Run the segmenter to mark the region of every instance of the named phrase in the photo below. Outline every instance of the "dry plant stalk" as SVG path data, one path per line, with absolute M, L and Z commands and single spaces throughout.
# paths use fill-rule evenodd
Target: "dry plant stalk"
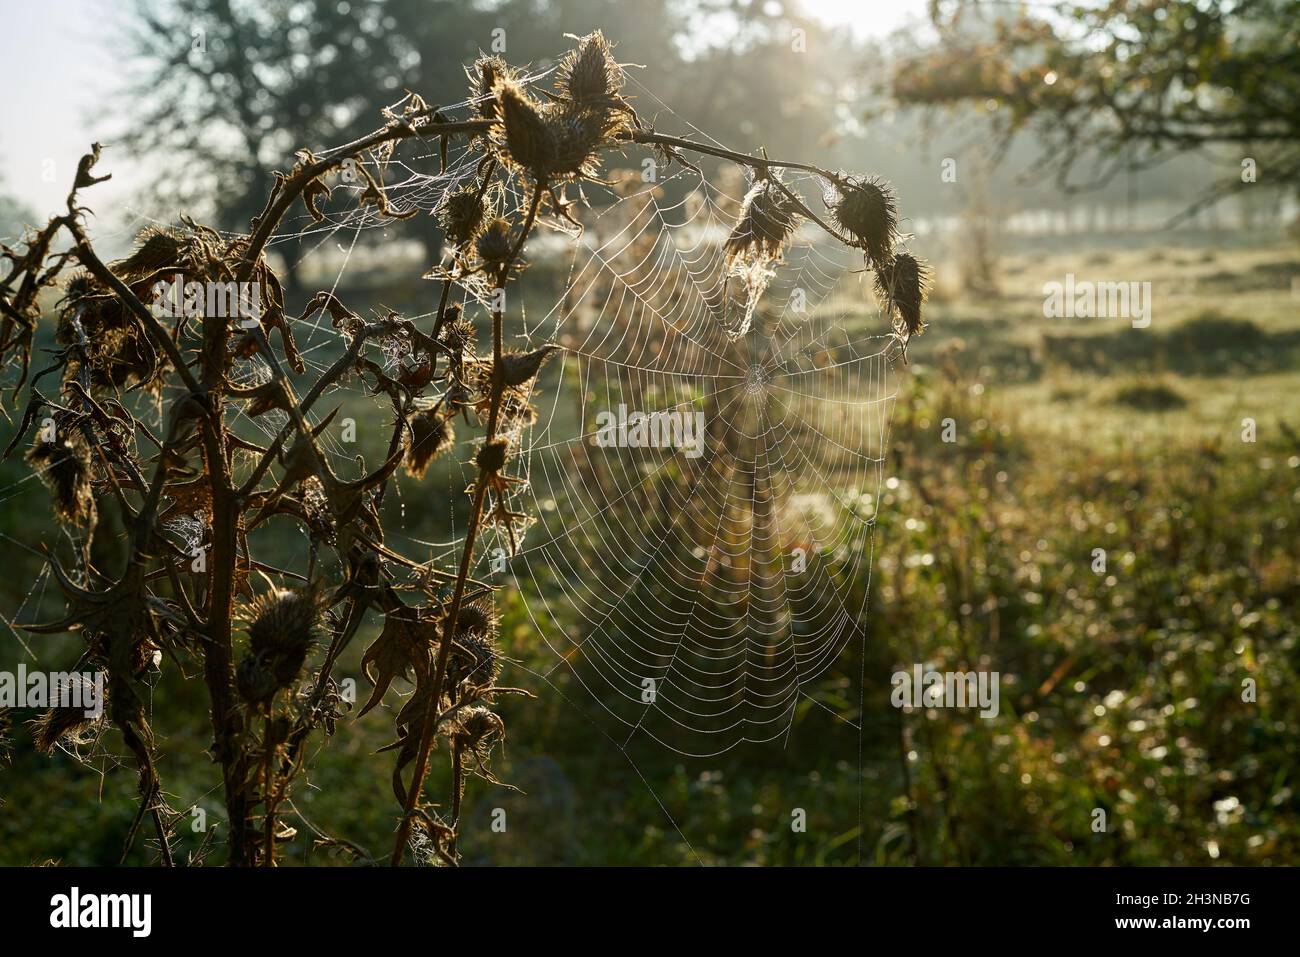
M 37 430 L 27 458 L 50 487 L 54 516 L 85 540 L 72 571 L 53 553 L 46 558 L 67 606 L 59 620 L 25 626 L 34 633 L 80 632 L 86 646 L 82 662 L 108 674 L 106 724 L 117 730 L 137 765 L 141 807 L 124 845 L 124 859 L 146 817 L 153 823 L 161 864 L 172 865 L 171 834 L 184 814 L 163 801 L 144 689 L 161 661 L 200 662 L 210 701 L 213 758 L 222 768 L 230 865 L 270 867 L 295 830 L 282 819 L 313 734 L 332 735 L 346 708 L 332 671 L 370 610 L 382 614 L 384 627 L 361 661 L 374 690 L 357 717 L 375 708 L 397 676 L 415 684 L 395 720 L 393 790 L 402 810 L 391 858 L 395 866 L 417 845 L 428 859 L 456 865 L 458 820 L 466 779 L 473 774 L 495 783 L 488 761 L 506 729 L 493 707 L 503 688 L 492 587 L 471 577 L 477 540 L 487 525 L 499 526 L 513 543 L 521 515 L 510 506 L 517 482 L 507 471 L 530 417 L 529 387 L 555 346 L 521 354 L 504 348 L 502 297 L 490 312 L 492 356 L 475 355 L 475 319 L 450 302 L 452 289 L 503 290 L 522 270 L 525 245 L 539 222 L 577 228 L 565 184 L 597 179 L 604 153 L 640 144 L 689 167 L 688 152 L 729 159 L 749 169 L 756 180 L 726 247 L 729 266 L 773 263 L 804 219 L 862 253 L 876 273 L 880 299 L 903 339 L 920 331 L 925 268 L 894 248 L 898 239 L 893 193 L 880 182 L 662 135 L 645 125 L 622 94 L 624 75 L 603 35 L 594 32 L 565 57 L 551 91 L 533 91 L 499 58 L 483 58 L 469 69 L 474 117 L 452 122 L 413 95 L 376 133 L 320 156 L 305 150 L 278 180 L 248 235 L 231 238 L 186 219 L 180 227 L 145 230 L 130 257 L 105 264 L 85 232 L 80 193 L 97 183 L 98 144 L 82 159 L 63 213 L 0 254 L 9 268 L 0 281 L 0 359 L 27 392 L 26 409 L 6 456 Z M 366 167 L 402 139 L 468 137 L 481 153 L 474 183 L 446 196 L 438 211 L 451 254 L 426 275 L 441 281 L 441 304 L 428 332 L 395 313 L 368 322 L 329 292 L 318 293 L 298 320 L 287 315 L 265 245 L 297 201 L 318 221 L 332 189 L 326 179 L 347 165 L 363 177 L 359 200 L 390 218 L 404 218 Z M 457 441 L 456 419 L 481 430 L 470 520 L 454 574 L 386 547 L 379 507 L 391 478 L 402 465 L 416 479 Z M 339 478 L 319 441 L 333 414 L 312 425 L 308 417 L 326 390 L 353 376 L 391 402 L 395 417 L 385 462 L 356 480 Z M 157 282 L 177 274 L 201 283 L 258 283 L 265 296 L 258 316 L 182 315 L 165 324 L 145 300 Z M 251 538 L 272 521 L 296 523 L 308 536 L 311 563 L 306 577 L 257 560 Z M 324 311 L 347 344 L 342 356 L 311 380 L 294 341 L 294 324 Z M 54 363 L 29 377 L 42 289 L 61 287 Z M 121 568 L 97 568 L 91 548 L 101 509 L 115 508 L 130 535 Z M 445 741 L 454 778 L 446 818 L 421 801 L 433 748 Z M 813 172 L 835 191 L 828 225 L 780 180 L 781 170 Z M 52 710 L 34 729 L 45 749 L 103 731 Z M 276 410 L 286 421 L 266 447 L 238 436 L 233 420 Z M 206 562 L 197 572 L 176 522 L 186 518 L 202 527 Z M 408 358 L 395 377 L 367 353 L 379 343 L 399 343 Z M 132 410 L 167 394 L 169 413 L 157 436 Z M 265 382 L 240 385 L 234 370 L 251 359 L 264 368 Z M 518 212 L 505 207 L 507 185 L 520 186 L 529 200 Z M 321 550 L 332 552 L 339 585 L 330 589 Z M 324 837 L 317 843 L 369 856 L 347 840 Z

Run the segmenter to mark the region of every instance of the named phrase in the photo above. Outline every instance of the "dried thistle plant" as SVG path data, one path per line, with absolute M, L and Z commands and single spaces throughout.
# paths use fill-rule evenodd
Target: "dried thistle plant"
M 875 284 L 878 296 L 904 342 L 911 337 L 924 331 L 925 326 L 922 317 L 922 305 L 927 291 L 929 280 L 928 267 L 910 254 L 899 253 L 882 266 L 877 268 Z
M 58 620 L 24 626 L 36 634 L 79 632 L 85 642 L 84 661 L 107 676 L 107 708 L 101 720 L 50 711 L 31 729 L 42 750 L 116 732 L 136 765 L 141 803 L 123 850 L 128 854 L 145 817 L 152 821 L 158 862 L 171 865 L 173 831 L 184 815 L 163 801 L 154 735 L 145 707 L 147 683 L 160 667 L 196 665 L 208 692 L 213 756 L 221 768 L 230 864 L 270 866 L 297 831 L 282 816 L 319 740 L 374 711 L 398 678 L 415 687 L 393 720 L 393 791 L 402 809 L 391 857 L 456 864 L 462 799 L 470 777 L 498 784 L 490 763 L 507 736 L 499 701 L 521 690 L 505 686 L 493 589 L 470 575 L 483 530 L 499 528 L 513 548 L 529 517 L 517 509 L 518 478 L 512 472 L 537 376 L 558 346 L 509 351 L 504 345 L 504 303 L 482 295 L 518 280 L 529 238 L 541 222 L 564 231 L 580 228 L 563 188 L 597 178 L 607 153 L 641 146 L 689 167 L 690 152 L 726 159 L 750 169 L 754 179 L 725 248 L 729 268 L 772 269 L 805 220 L 866 255 L 884 306 L 903 337 L 921 332 L 926 269 L 898 245 L 895 199 L 883 183 L 661 134 L 642 123 L 623 91 L 625 77 L 606 38 L 593 32 L 563 58 L 551 90 L 533 89 L 501 58 L 482 58 L 469 69 L 470 117 L 451 121 L 413 96 L 367 138 L 320 154 L 303 149 L 276 182 L 247 235 L 230 237 L 187 219 L 172 227 L 146 229 L 127 258 L 106 264 L 86 232 L 81 192 L 100 182 L 98 144 L 82 159 L 64 211 L 14 248 L 0 247 L 0 357 L 27 403 L 7 456 L 46 421 L 26 457 L 50 490 L 52 514 L 84 537 L 73 567 L 52 553 L 48 564 L 66 607 Z M 315 222 L 340 197 L 328 178 L 346 168 L 360 173 L 353 199 L 382 219 L 406 219 L 375 173 L 401 140 L 472 140 L 474 177 L 446 195 L 435 211 L 451 245 L 445 259 L 425 273 L 442 286 L 438 310 L 427 330 L 395 312 L 367 321 L 331 292 L 318 292 L 301 318 L 289 316 L 265 247 L 297 202 Z M 380 504 L 399 467 L 419 481 L 434 461 L 471 440 L 478 442 L 468 524 L 454 571 L 400 553 L 386 544 Z M 393 413 L 387 456 L 354 479 L 337 474 L 321 438 L 335 414 L 317 417 L 321 396 L 348 383 L 387 400 Z M 158 315 L 146 302 L 158 281 L 177 273 L 204 284 L 259 283 L 264 299 L 257 315 Z M 371 613 L 382 616 L 382 629 L 360 658 L 372 694 L 351 720 L 333 671 Z M 310 369 L 297 349 L 293 326 L 326 314 L 345 348 L 324 370 Z M 267 530 L 300 529 L 310 552 L 305 575 L 268 565 L 258 544 Z M 53 365 L 29 376 L 42 291 L 60 289 Z M 118 567 L 95 567 L 90 551 L 100 517 L 111 509 L 128 534 Z M 780 179 L 785 169 L 806 172 L 834 189 L 831 226 Z M 431 759 L 441 744 L 453 773 L 450 800 L 439 808 L 424 793 Z M 235 428 L 242 417 L 279 420 L 270 442 L 252 442 Z M 368 861 L 372 856 L 346 839 L 324 836 L 317 843 Z M 151 429 L 140 413 L 146 402 L 165 410 L 161 428 Z M 477 353 L 478 326 L 490 328 L 491 354 Z M 466 308 L 449 301 L 454 288 L 466 293 Z M 527 197 L 519 209 L 506 204 L 511 194 Z M 206 562 L 192 564 L 198 542 Z

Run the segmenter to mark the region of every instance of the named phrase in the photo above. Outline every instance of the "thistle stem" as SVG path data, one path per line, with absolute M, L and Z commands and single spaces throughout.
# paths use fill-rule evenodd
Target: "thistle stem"
M 400 866 L 413 815 L 421 793 L 438 720 L 438 714 L 450 651 L 453 644 L 489 483 L 494 474 L 484 462 L 480 467 L 476 482 L 473 505 L 452 597 L 446 617 L 436 665 L 429 710 L 424 717 L 418 754 L 392 857 L 392 866 Z M 495 441 L 505 383 L 503 363 L 503 311 L 497 308 L 493 313 L 493 375 L 485 447 Z M 544 187 L 543 183 L 535 183 L 530 205 L 517 242 L 509 259 L 499 269 L 496 277 L 498 288 L 503 287 L 535 223 Z

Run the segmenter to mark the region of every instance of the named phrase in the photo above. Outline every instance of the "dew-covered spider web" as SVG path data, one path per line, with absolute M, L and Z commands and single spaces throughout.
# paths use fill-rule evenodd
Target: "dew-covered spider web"
M 624 755 L 635 741 L 691 757 L 715 756 L 746 743 L 781 742 L 817 681 L 853 647 L 865 648 L 875 523 L 884 481 L 898 342 L 872 299 L 861 252 L 838 244 L 805 221 L 774 262 L 729 263 L 726 243 L 753 175 L 710 162 L 697 169 L 636 147 L 608 157 L 605 182 L 568 188 L 580 232 L 548 209 L 525 251 L 531 267 L 507 291 L 507 347 L 529 350 L 550 342 L 560 349 L 536 381 L 531 400 L 537 415 L 513 418 L 512 509 L 528 518 L 516 529 L 487 528 L 472 564 L 472 576 L 517 590 L 533 637 L 555 656 L 548 667 L 533 674 L 553 687 L 564 668 L 588 700 L 574 703 Z M 477 474 L 468 442 L 448 455 L 444 489 L 401 479 L 383 503 L 388 547 L 453 572 L 464 539 L 465 491 Z M 433 213 L 449 193 L 476 181 L 484 154 L 480 144 L 415 137 L 361 159 L 396 212 Z M 332 201 L 320 222 L 295 209 L 269 248 L 296 262 L 324 250 L 335 260 L 333 281 L 321 288 L 342 295 L 376 245 L 366 232 L 404 230 L 376 206 Z M 309 378 L 325 371 L 339 355 L 343 337 L 322 308 L 293 327 Z M 449 535 L 432 542 L 403 520 L 412 497 L 442 498 L 461 503 Z M 638 108 L 660 129 L 722 147 L 629 77 Z M 344 479 L 365 474 L 356 449 L 331 428 L 319 436 L 333 466 Z M 457 283 L 451 297 L 484 330 L 492 290 L 481 280 Z M 395 339 L 367 344 L 365 353 L 394 377 L 408 370 L 411 345 Z M 831 186 L 815 174 L 785 169 L 780 179 L 816 211 Z M 286 415 L 275 409 L 237 426 L 262 445 L 284 428 Z M 358 383 L 348 378 L 326 390 L 307 418 L 318 424 Z M 237 362 L 239 384 L 252 387 L 270 379 L 269 366 L 256 356 Z M 517 224 L 529 199 L 525 186 L 503 184 L 502 211 Z M 201 545 L 206 516 L 180 516 L 172 531 Z M 425 310 L 403 315 L 425 329 L 439 311 L 434 281 Z M 468 102 L 440 108 L 449 119 L 466 116 Z M 860 699 L 842 710 L 861 722 Z M 360 193 L 363 185 L 343 179 L 333 185 Z
M 517 587 L 537 637 L 557 656 L 551 671 L 568 668 L 595 705 L 584 710 L 615 743 L 643 737 L 684 755 L 713 756 L 744 742 L 779 741 L 816 678 L 865 636 L 875 514 L 880 499 L 894 390 L 891 370 L 898 343 L 871 298 L 860 252 L 840 245 L 806 221 L 776 261 L 751 268 L 728 262 L 725 244 L 752 178 L 733 168 L 713 175 L 630 148 L 624 158 L 611 157 L 606 184 L 585 183 L 573 212 L 583 225 L 580 234 L 552 214 L 526 251 L 536 267 L 563 271 L 563 285 L 541 301 L 527 270 L 508 301 L 524 319 L 507 327 L 508 346 L 531 349 L 548 342 L 562 347 L 532 398 L 538 415 L 517 434 L 515 510 L 528 516 L 514 544 L 500 528 L 483 539 L 474 574 Z M 475 180 L 482 153 L 471 145 L 453 143 L 445 171 L 428 173 L 440 160 L 435 143 L 402 143 L 370 166 L 396 210 L 435 210 L 446 194 Z M 349 252 L 363 229 L 397 229 L 371 207 L 329 214 L 323 223 L 289 222 L 277 242 L 316 237 Z M 816 210 L 831 186 L 815 174 L 781 169 L 782 180 Z M 633 78 L 641 102 L 658 108 L 656 127 L 675 122 L 699 142 L 723 145 L 683 120 Z M 469 316 L 485 314 L 490 288 L 472 281 L 456 293 Z M 320 313 L 310 332 L 299 332 L 308 360 L 334 336 Z M 459 491 L 474 480 L 471 458 L 460 455 L 448 490 Z M 434 545 L 433 560 L 451 567 L 460 549 L 455 537 Z M 517 221 L 529 197 L 517 184 L 504 199 Z M 400 342 L 383 356 L 390 370 L 402 368 Z M 333 440 L 331 451 L 346 457 L 351 450 Z
M 562 385 L 537 398 L 538 419 L 525 438 L 522 458 L 535 525 L 509 567 L 538 633 L 593 698 L 612 738 L 628 741 L 640 734 L 685 755 L 712 756 L 745 741 L 772 741 L 784 735 L 804 691 L 854 640 L 863 638 L 873 527 L 892 402 L 888 334 L 864 329 L 854 254 L 800 233 L 777 265 L 743 335 L 745 301 L 736 302 L 723 248 L 740 201 L 689 169 L 653 184 L 636 177 L 603 207 L 576 247 L 564 296 L 529 332 L 564 347 Z

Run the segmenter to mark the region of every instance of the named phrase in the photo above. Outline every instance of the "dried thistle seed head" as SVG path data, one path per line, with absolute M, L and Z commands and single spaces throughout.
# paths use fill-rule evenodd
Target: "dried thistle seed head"
M 50 688 L 56 700 L 66 703 L 51 708 L 28 723 L 32 733 L 37 751 L 43 754 L 50 754 L 59 743 L 74 748 L 91 742 L 104 722 L 104 716 L 107 712 L 106 701 L 98 700 L 98 715 L 91 711 L 91 703 L 95 702 L 96 689 L 85 674 L 73 674 L 60 681 L 57 690 Z
M 929 281 L 929 270 L 927 265 L 909 254 L 900 253 L 882 267 L 876 267 L 875 287 L 883 309 L 891 318 L 898 332 L 909 337 L 923 332 L 925 327 L 921 312 Z
M 726 243 L 728 263 L 744 258 L 752 253 L 759 258 L 770 260 L 778 258 L 800 219 L 797 205 L 770 179 L 760 179 L 749 191 L 743 201 L 738 221 Z
M 514 249 L 515 241 L 509 222 L 502 218 L 498 218 L 489 223 L 477 240 L 476 251 L 480 259 L 489 266 L 502 266 L 509 262 Z
M 496 120 L 499 115 L 499 104 L 494 94 L 498 80 L 513 80 L 514 71 L 504 60 L 496 56 L 478 58 L 473 67 L 465 70 L 471 83 L 471 98 L 480 99 L 473 108 L 481 119 Z
M 60 313 L 56 339 L 61 344 L 72 346 L 64 366 L 64 381 L 68 382 L 88 373 L 92 387 L 119 389 L 138 384 L 152 392 L 161 386 L 163 368 L 154 349 L 130 312 L 120 299 L 92 281 L 76 278 L 67 287 L 64 305 Z
M 286 687 L 298 677 L 308 653 L 316 641 L 320 615 L 320 605 L 313 593 L 293 590 L 281 590 L 260 595 L 248 602 L 242 611 L 253 654 L 259 656 L 274 675 L 279 687 Z
M 498 649 L 492 639 L 476 632 L 458 638 L 450 656 L 448 672 L 453 688 L 464 682 L 478 691 L 494 685 L 500 674 L 501 668 Z
M 456 631 L 458 640 L 471 635 L 477 635 L 490 638 L 495 636 L 498 622 L 494 601 L 489 597 L 462 606 L 458 613 Z
M 480 448 L 476 455 L 476 464 L 489 474 L 499 474 L 504 468 L 506 463 L 508 443 L 504 440 L 499 439 L 489 442 L 485 442 Z
M 492 384 L 492 364 L 490 360 L 477 358 L 471 362 L 467 361 L 462 372 L 461 382 L 478 400 L 476 404 L 482 411 L 487 412 L 491 405 L 490 395 Z
M 74 304 L 85 297 L 102 291 L 94 279 L 89 273 L 82 270 L 77 270 L 69 274 L 63 283 L 65 298 L 69 303 Z
M 418 479 L 423 477 L 430 463 L 448 449 L 455 442 L 455 432 L 450 416 L 433 408 L 415 413 L 409 420 L 411 434 L 408 440 L 406 459 L 406 468 L 409 474 Z
M 556 149 L 553 137 L 540 105 L 529 96 L 520 85 L 512 80 L 498 81 L 495 91 L 500 110 L 501 122 L 493 128 L 493 137 L 503 160 L 512 168 L 531 172 L 540 179 L 554 162 Z
M 617 96 L 622 84 L 622 71 L 612 56 L 611 47 L 601 31 L 597 30 L 581 39 L 577 48 L 566 54 L 559 65 L 556 87 L 561 95 L 578 103 L 589 104 Z
M 888 263 L 897 237 L 897 207 L 894 192 L 888 184 L 876 177 L 865 179 L 848 179 L 837 185 L 838 197 L 831 207 L 834 222 L 862 245 L 869 259 L 877 266 Z
M 451 349 L 459 353 L 466 351 L 473 351 L 473 345 L 476 340 L 476 331 L 472 322 L 464 318 L 458 305 L 450 306 L 439 337 Z
M 600 149 L 615 144 L 618 135 L 626 126 L 624 114 L 602 108 L 590 108 L 561 103 L 552 105 L 545 110 L 544 117 L 552 145 L 552 153 L 547 167 L 533 171 L 539 179 L 554 180 L 569 180 L 595 177 L 599 170 Z
M 181 263 L 188 244 L 184 236 L 175 229 L 150 225 L 143 230 L 137 238 L 135 250 L 125 259 L 113 264 L 111 271 L 129 280 L 143 279 L 162 269 L 175 268 Z
M 471 185 L 448 195 L 439 209 L 438 214 L 439 222 L 450 241 L 457 247 L 465 246 L 477 238 L 490 212 L 485 195 L 481 196 L 477 186 Z
M 159 364 L 156 352 L 138 327 L 124 328 L 108 328 L 110 313 L 106 312 L 102 321 L 106 324 L 100 333 L 92 334 L 90 327 L 86 327 L 87 334 L 92 336 L 87 353 L 91 381 L 95 386 L 121 389 L 138 384 L 147 391 L 156 391 L 161 387 L 164 368 Z M 64 372 L 71 370 L 76 363 L 69 363 Z
M 506 352 L 501 357 L 505 385 L 509 387 L 520 386 L 532 380 L 537 374 L 543 364 L 559 347 L 549 344 L 527 353 L 515 351 Z
M 447 306 L 443 316 L 440 338 L 443 342 L 449 342 L 449 331 L 452 326 L 461 320 L 462 316 L 462 309 L 460 305 L 456 303 L 452 303 Z
M 86 716 L 84 708 L 51 708 L 29 723 L 37 752 L 48 755 L 62 742 L 73 748 L 89 743 L 94 737 L 93 732 L 100 722 L 96 718 Z
M 476 705 L 462 710 L 459 714 L 454 735 L 461 747 L 485 758 L 497 741 L 504 737 L 505 727 L 500 717 L 486 707 Z
M 266 705 L 274 696 L 280 686 L 272 668 L 268 666 L 261 655 L 248 653 L 240 661 L 235 672 L 235 685 L 237 694 L 247 704 L 260 707 Z
M 69 285 L 56 337 L 61 344 L 78 345 L 78 355 L 83 349 L 93 362 L 120 347 L 122 340 L 131 326 L 131 316 L 124 304 L 113 295 L 94 283 L 93 279 L 85 282 L 77 281 Z M 79 330 L 74 320 L 81 322 Z
M 502 160 L 509 168 L 529 173 L 539 183 L 593 177 L 599 168 L 599 152 L 602 147 L 613 145 L 628 121 L 621 110 L 603 106 L 593 106 L 566 100 L 544 106 L 531 98 L 516 82 L 498 83 L 497 95 L 501 108 L 501 123 L 492 128 L 493 139 Z
M 500 672 L 499 652 L 495 643 L 495 638 L 498 621 L 494 602 L 490 596 L 462 607 L 458 613 L 455 640 L 450 664 L 453 684 L 458 685 L 463 681 L 468 681 L 471 687 L 482 689 L 494 684 Z
M 91 454 L 85 443 L 77 439 L 64 437 L 50 442 L 38 441 L 27 454 L 27 461 L 35 469 L 52 496 L 55 515 L 62 522 L 73 525 L 83 525 L 94 521 L 97 513 L 93 491 Z

